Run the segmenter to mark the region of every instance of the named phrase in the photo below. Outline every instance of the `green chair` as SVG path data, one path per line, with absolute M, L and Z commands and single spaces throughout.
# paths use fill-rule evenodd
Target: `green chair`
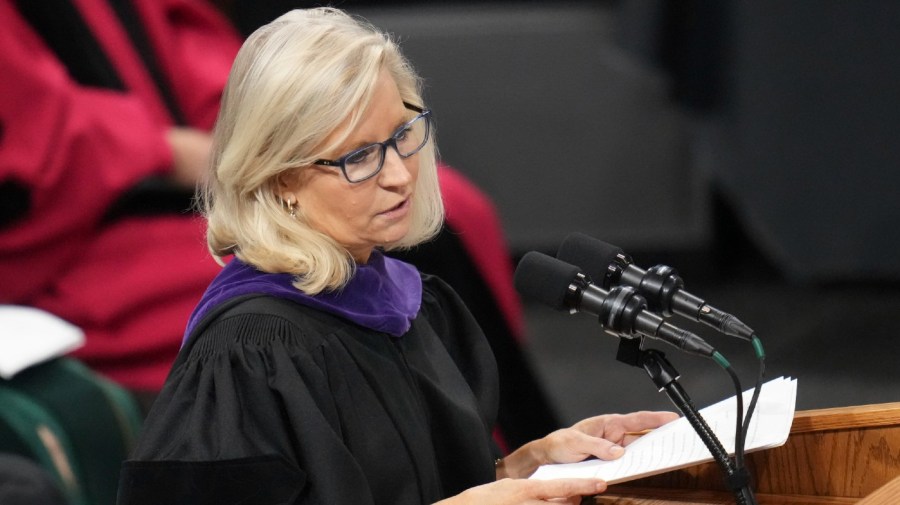
M 0 450 L 23 455 L 41 464 L 54 476 L 71 505 L 115 505 L 120 465 L 134 447 L 143 419 L 137 403 L 125 389 L 93 372 L 76 360 L 69 358 L 58 358 L 24 370 L 9 380 L 0 380 Z

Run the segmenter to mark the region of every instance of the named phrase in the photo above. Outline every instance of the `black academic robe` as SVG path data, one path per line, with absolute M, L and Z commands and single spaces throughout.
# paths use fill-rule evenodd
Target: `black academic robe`
M 181 352 L 148 418 L 137 449 L 123 467 L 118 505 L 160 504 L 375 504 L 394 505 L 430 503 L 494 479 L 493 460 L 497 453 L 490 437 L 498 400 L 496 364 L 483 334 L 456 294 L 441 280 L 423 274 L 422 306 L 408 333 L 399 338 L 364 328 L 339 317 L 288 300 L 266 296 L 253 297 L 207 317 Z

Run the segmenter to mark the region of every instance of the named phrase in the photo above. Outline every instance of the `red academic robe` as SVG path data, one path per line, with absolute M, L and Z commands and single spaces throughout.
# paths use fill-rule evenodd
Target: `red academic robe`
M 9 0 L 0 0 L 0 169 L 0 183 L 8 194 L 20 195 L 21 215 L 5 215 L 0 228 L 0 303 L 27 305 L 44 309 L 84 329 L 87 344 L 74 354 L 88 365 L 130 388 L 159 389 L 177 352 L 187 318 L 205 288 L 219 269 L 206 251 L 203 223 L 188 213 L 167 213 L 106 219 L 110 206 L 143 179 L 169 171 L 173 157 L 163 135 L 175 121 L 125 27 L 107 2 L 87 0 L 71 2 L 125 88 L 111 89 L 77 83 L 51 47 Z M 190 0 L 136 0 L 132 1 L 160 70 L 168 84 L 185 125 L 208 130 L 214 123 L 223 86 L 241 40 L 224 17 L 210 5 Z

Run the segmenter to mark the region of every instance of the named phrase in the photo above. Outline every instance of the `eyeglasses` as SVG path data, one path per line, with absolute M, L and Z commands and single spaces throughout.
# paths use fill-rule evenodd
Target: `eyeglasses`
M 429 138 L 431 129 L 431 111 L 404 102 L 404 107 L 419 114 L 396 130 L 392 136 L 383 142 L 373 143 L 355 150 L 335 160 L 317 159 L 314 164 L 340 168 L 341 172 L 350 183 L 358 183 L 373 177 L 379 173 L 383 166 L 387 148 L 392 146 L 401 158 L 407 158 L 419 152 L 426 144 Z

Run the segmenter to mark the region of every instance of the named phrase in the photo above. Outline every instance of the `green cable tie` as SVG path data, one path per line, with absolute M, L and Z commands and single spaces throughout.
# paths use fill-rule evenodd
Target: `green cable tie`
M 712 354 L 712 359 L 722 367 L 725 369 L 731 368 L 731 366 L 727 359 L 719 352 L 717 351 Z
M 765 352 L 762 345 L 761 340 L 754 335 L 751 341 L 757 356 L 760 360 L 765 358 Z

